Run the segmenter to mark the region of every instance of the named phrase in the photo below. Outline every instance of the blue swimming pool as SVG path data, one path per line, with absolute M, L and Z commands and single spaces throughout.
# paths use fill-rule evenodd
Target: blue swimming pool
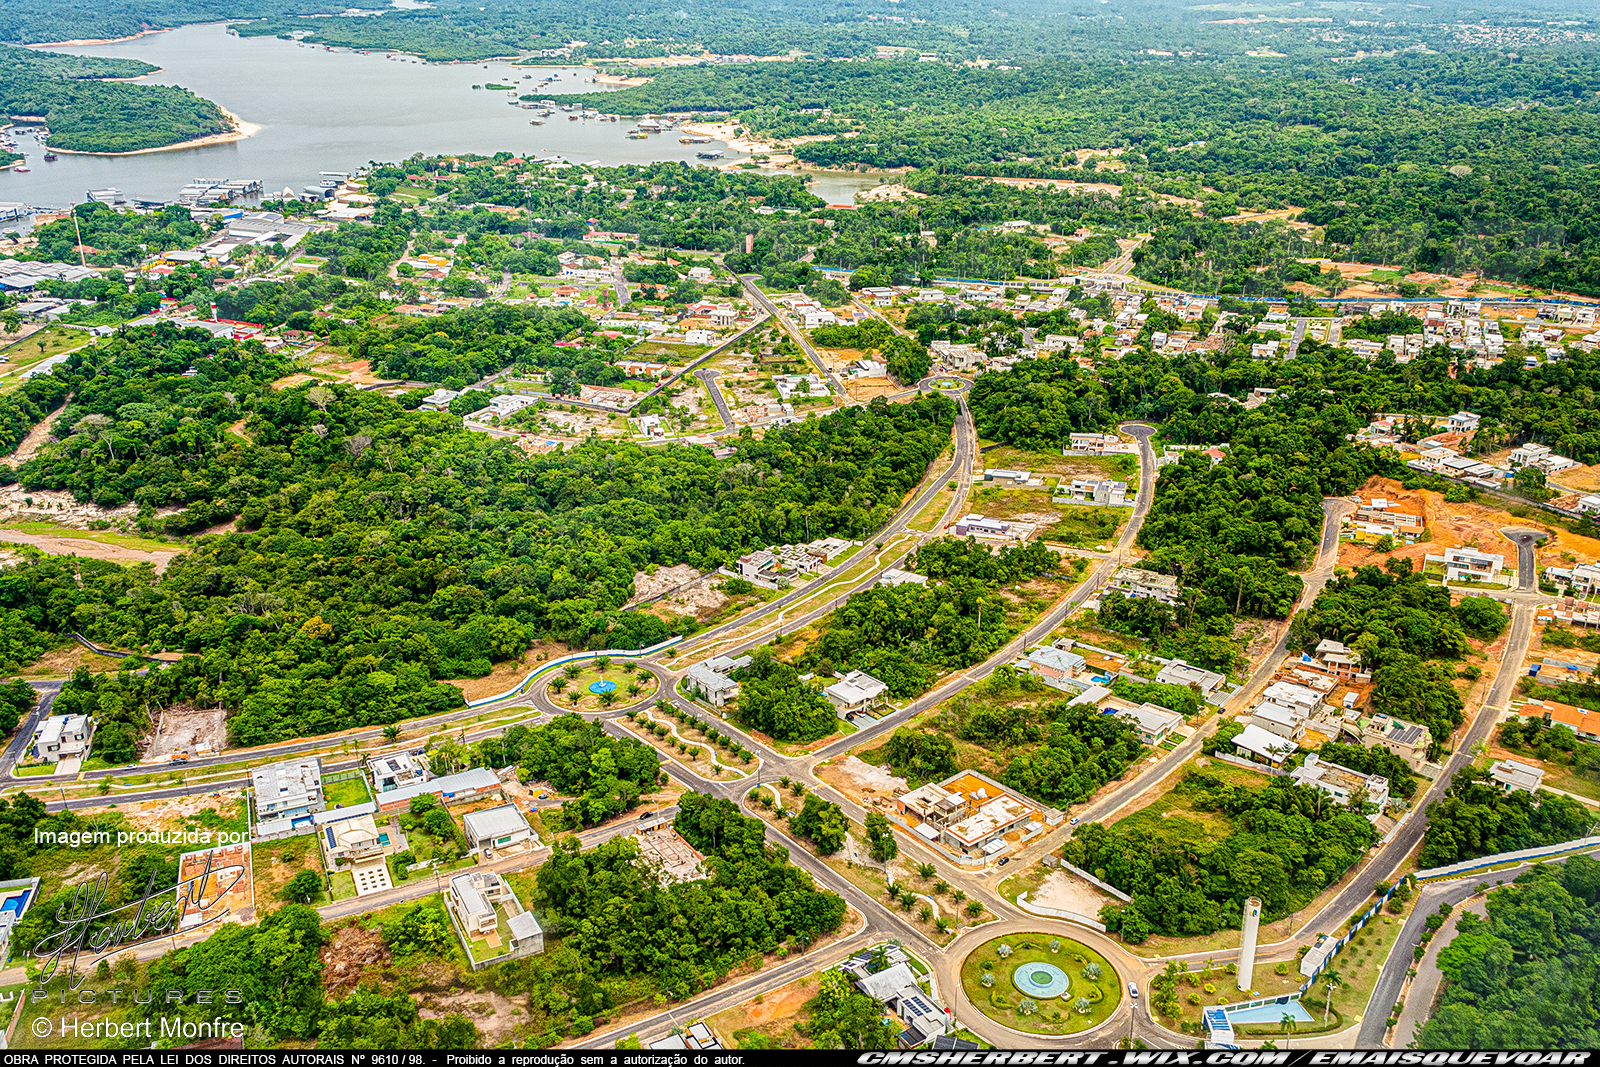
M 1306 1023 L 1314 1021 L 1312 1017 L 1297 999 L 1283 1003 L 1273 1002 L 1244 1009 L 1227 1011 L 1227 1016 L 1230 1023 L 1234 1026 L 1253 1024 L 1279 1024 L 1285 1014 L 1292 1016 L 1297 1023 Z

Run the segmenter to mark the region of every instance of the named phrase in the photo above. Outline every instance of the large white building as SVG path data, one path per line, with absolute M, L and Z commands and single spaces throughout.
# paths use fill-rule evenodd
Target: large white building
M 95 723 L 89 716 L 78 714 L 45 717 L 36 727 L 30 743 L 29 754 L 32 759 L 44 762 L 53 762 L 74 757 L 85 757 L 89 754 Z
M 263 824 L 285 823 L 294 828 L 312 825 L 312 814 L 323 811 L 326 806 L 323 790 L 320 758 L 304 757 L 265 766 L 252 771 L 252 787 L 258 833 L 263 831 Z
M 823 689 L 823 694 L 834 706 L 839 717 L 844 718 L 850 715 L 865 712 L 882 704 L 889 688 L 886 683 L 862 671 L 854 670 L 840 676 L 831 684 Z

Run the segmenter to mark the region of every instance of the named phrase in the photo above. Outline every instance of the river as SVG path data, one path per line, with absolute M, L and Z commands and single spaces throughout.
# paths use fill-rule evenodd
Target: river
M 530 125 L 531 113 L 510 105 L 507 92 L 471 88 L 476 84 L 515 84 L 530 93 L 547 74 L 560 74 L 539 95 L 604 91 L 609 87 L 590 83 L 593 69 L 568 67 L 515 67 L 508 63 L 428 64 L 406 57 L 329 50 L 270 37 L 243 38 L 227 33 L 223 24 L 206 24 L 104 45 L 56 47 L 57 52 L 137 58 L 163 69 L 143 81 L 185 87 L 262 129 L 253 136 L 226 144 L 117 157 L 66 155 L 45 163 L 36 140 L 18 138 L 30 171 L 0 171 L 0 201 L 20 201 L 36 207 L 61 207 L 86 199 L 87 190 L 115 187 L 127 196 L 172 200 L 193 178 L 261 179 L 268 193 L 303 189 L 325 171 L 351 171 L 368 163 L 400 161 L 414 154 L 516 152 L 524 155 L 612 165 L 670 160 L 697 162 L 696 153 L 714 147 L 737 159 L 725 144 L 685 145 L 671 131 L 639 141 L 626 138 L 631 122 L 570 121 L 559 110 L 541 126 Z M 831 203 L 849 203 L 854 190 L 876 184 L 874 177 L 821 174 L 814 189 Z

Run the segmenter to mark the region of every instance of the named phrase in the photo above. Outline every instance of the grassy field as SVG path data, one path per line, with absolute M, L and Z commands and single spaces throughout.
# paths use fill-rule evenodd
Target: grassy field
M 1130 495 L 1137 490 L 1139 471 L 1138 457 L 1130 455 L 1094 456 L 1065 456 L 1053 451 L 1032 451 L 1005 446 L 986 450 L 982 453 L 982 465 L 988 469 L 1028 470 L 1034 473 L 1068 477 L 1110 478 L 1128 482 Z
M 1130 513 L 1130 509 L 1053 503 L 1050 489 L 1019 489 L 988 486 L 981 488 L 975 486 L 971 498 L 972 510 L 991 518 L 1039 523 L 1037 539 L 1064 543 L 1078 547 L 1092 547 L 1114 543 L 1117 532 Z
M 87 530 L 64 526 L 41 520 L 31 520 L 6 524 L 6 528 L 35 536 L 79 539 L 98 542 L 138 551 L 155 552 L 170 552 L 181 551 L 183 546 L 175 542 L 97 530 Z
M 366 803 L 372 799 L 364 778 L 359 776 L 324 785 L 325 800 L 329 807 L 350 806 Z
M 93 339 L 86 330 L 51 325 L 0 350 L 0 356 L 9 362 L 0 363 L 0 389 L 14 388 L 22 382 L 22 372 L 46 359 L 88 345 Z
M 1122 996 L 1122 984 L 1116 969 L 1100 954 L 1077 941 L 1026 934 L 992 939 L 968 954 L 961 968 L 962 985 L 970 1000 L 986 1015 L 1005 1026 L 1025 1032 L 1059 1036 L 1081 1033 L 1106 1020 L 1116 1008 Z M 1062 969 L 1071 984 L 1056 998 L 1027 997 L 1012 978 L 1024 963 L 1045 963 Z M 1035 1004 L 1037 1010 L 1024 1014 L 1024 1001 Z M 1090 967 L 1099 967 L 1098 977 L 1091 977 Z M 1088 1001 L 1086 1012 L 1079 1008 L 1078 1001 Z M 984 985 L 984 975 L 991 975 L 991 985 Z

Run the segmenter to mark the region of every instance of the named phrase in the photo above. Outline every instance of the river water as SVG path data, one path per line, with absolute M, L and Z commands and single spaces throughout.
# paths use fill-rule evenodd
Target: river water
M 608 87 L 588 82 L 595 72 L 582 67 L 514 67 L 508 63 L 428 64 L 404 57 L 331 50 L 268 37 L 243 38 L 228 34 L 222 24 L 208 24 L 105 45 L 56 47 L 57 52 L 137 58 L 163 69 L 144 81 L 185 87 L 262 129 L 253 136 L 227 144 L 118 157 L 61 155 L 46 163 L 36 140 L 18 138 L 30 171 L 0 171 L 0 201 L 20 201 L 36 207 L 61 207 L 86 199 L 87 190 L 115 187 L 127 196 L 170 200 L 194 178 L 261 179 L 269 194 L 313 184 L 323 171 L 351 171 L 368 163 L 400 161 L 414 154 L 515 152 L 532 158 L 547 157 L 612 165 L 677 159 L 697 164 L 696 152 L 714 148 L 737 160 L 725 144 L 684 145 L 674 130 L 639 141 L 626 138 L 631 122 L 570 121 L 558 110 L 541 126 L 530 125 L 531 113 L 509 104 L 507 91 L 473 90 L 473 84 L 512 84 L 540 95 L 605 91 Z M 875 184 L 877 179 L 853 175 L 820 175 L 812 188 L 829 203 L 849 203 L 855 190 Z M 560 74 L 544 90 L 534 89 L 549 74 Z

